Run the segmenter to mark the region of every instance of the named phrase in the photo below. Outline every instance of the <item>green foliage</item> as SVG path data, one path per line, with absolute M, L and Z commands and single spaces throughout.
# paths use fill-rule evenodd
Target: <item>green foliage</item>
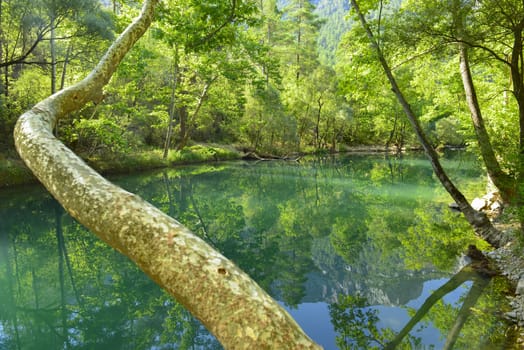
M 19 113 L 28 109 L 42 99 L 47 96 L 48 92 L 50 89 L 50 83 L 45 74 L 45 72 L 38 68 L 34 68 L 32 69 L 23 70 L 18 79 L 11 85 L 10 104 Z
M 348 1 L 344 0 L 322 0 L 318 2 L 315 12 L 323 22 L 323 23 L 319 30 L 318 40 L 319 50 L 319 60 L 323 65 L 334 66 L 336 62 L 336 51 L 342 36 L 351 28 L 353 24 L 347 17 L 348 5 Z
M 129 151 L 116 157 L 109 157 L 106 155 L 94 155 L 88 158 L 88 162 L 97 170 L 104 173 L 131 173 L 135 171 L 142 170 L 160 168 L 164 168 L 176 165 L 216 161 L 222 161 L 239 159 L 241 155 L 235 150 L 225 147 L 206 145 L 196 145 L 187 147 L 180 151 L 175 151 L 171 152 L 167 160 L 163 159 L 161 150 Z
M 378 312 L 371 308 L 367 308 L 367 302 L 366 298 L 360 296 L 340 295 L 337 303 L 329 305 L 330 314 L 335 328 L 339 333 L 336 340 L 337 346 L 341 349 L 381 349 L 383 344 L 380 333 L 376 325 L 379 320 Z
M 412 134 L 406 131 L 404 117 L 400 108 L 379 65 L 374 52 L 367 42 L 360 27 L 355 25 L 345 36 L 339 48 L 338 55 L 339 63 L 336 68 L 339 79 L 339 89 L 345 96 L 352 109 L 351 130 L 351 141 L 356 144 L 387 144 L 389 140 L 401 145 L 413 140 Z
M 105 156 L 91 156 L 87 161 L 98 171 L 104 173 L 130 173 L 141 170 L 160 168 L 168 166 L 162 158 L 160 151 L 142 151 L 140 152 L 127 152 L 117 157 L 112 158 Z
M 294 1 L 279 9 L 275 1 L 204 2 L 182 2 L 173 0 L 162 3 L 153 31 L 136 45 L 121 65 L 106 90 L 104 99 L 98 106 L 88 106 L 82 111 L 59 123 L 58 134 L 72 149 L 90 156 L 114 156 L 141 147 L 164 147 L 170 117 L 173 116 L 173 147 L 182 148 L 193 141 L 204 142 L 235 143 L 257 151 L 279 154 L 287 154 L 298 151 L 336 150 L 351 138 L 350 108 L 337 91 L 337 77 L 332 70 L 319 64 L 317 45 L 318 32 L 323 25 L 310 2 Z M 19 74 L 9 75 L 12 82 L 4 101 L 10 108 L 2 111 L 0 122 L 5 135 L 9 133 L 17 116 L 50 92 L 52 84 L 66 86 L 84 75 L 94 64 L 107 43 L 138 10 L 138 4 L 117 4 L 115 14 L 95 2 L 37 2 L 31 4 L 34 15 L 25 17 L 17 6 L 25 1 L 17 0 L 3 12 L 0 21 L 6 22 L 10 16 L 26 23 L 25 36 L 37 40 L 39 32 L 48 40 L 51 34 L 47 25 L 56 16 L 55 45 L 56 75 L 50 77 L 49 65 L 42 68 L 24 66 Z M 37 49 L 29 54 L 27 60 L 50 60 L 50 51 L 38 42 Z M 344 8 L 329 10 L 340 20 Z M 6 31 L 0 31 L 3 38 L 11 40 Z
M 296 121 L 285 113 L 279 93 L 273 86 L 269 85 L 266 89 L 259 89 L 255 88 L 253 92 L 248 95 L 243 116 L 241 120 L 241 134 L 242 140 L 248 144 L 252 150 L 273 153 L 288 152 L 294 150 L 296 139 Z
M 286 155 L 297 152 L 322 152 L 342 150 L 355 145 L 417 146 L 418 142 L 410 130 L 363 31 L 348 15 L 348 4 L 343 1 L 294 1 L 279 2 L 274 0 L 230 2 L 163 1 L 151 32 L 133 48 L 105 91 L 105 99 L 96 106 L 89 106 L 59 123 L 58 134 L 72 149 L 88 155 L 114 157 L 134 150 L 164 147 L 170 118 L 173 126 L 172 148 L 182 148 L 193 143 L 227 143 L 263 153 Z M 466 18 L 466 36 L 476 43 L 492 48 L 494 55 L 502 49 L 487 36 L 490 10 L 503 24 L 508 20 L 488 2 L 477 8 L 467 1 L 456 11 L 445 3 L 431 3 L 416 1 L 360 1 L 399 82 L 435 146 L 468 146 L 476 152 L 476 143 L 464 97 L 453 38 L 457 31 L 451 26 L 454 18 Z M 139 10 L 138 3 L 118 4 L 113 12 L 94 1 L 73 1 L 61 2 L 17 0 L 3 3 L 0 36 L 5 46 L 1 54 L 9 47 L 13 57 L 23 56 L 24 48 L 15 38 L 24 37 L 27 43 L 36 42 L 36 48 L 24 58 L 24 62 L 42 62 L 37 65 L 9 65 L 0 85 L 0 142 L 13 152 L 10 134 L 17 116 L 51 91 L 50 68 L 50 50 L 37 39 L 50 40 L 51 15 L 56 14 L 56 39 L 57 81 L 63 73 L 64 86 L 80 79 L 93 65 L 114 36 Z M 473 72 L 487 127 L 503 168 L 513 174 L 518 173 L 518 105 L 509 90 L 508 68 L 481 50 L 472 50 Z M 173 157 L 183 159 L 191 156 L 175 153 Z
M 24 184 L 35 181 L 36 179 L 29 169 L 19 160 L 3 159 L 0 156 L 0 187 L 7 187 Z
M 421 207 L 415 210 L 418 221 L 417 225 L 410 227 L 405 234 L 399 236 L 398 238 L 404 248 L 404 252 L 403 256 L 409 268 L 418 269 L 424 268 L 424 264 L 428 262 L 441 269 L 446 269 L 446 266 L 452 266 L 456 256 L 465 251 L 470 244 L 475 244 L 479 249 L 486 250 L 490 248 L 486 242 L 478 238 L 471 235 L 466 235 L 463 233 L 468 231 L 468 223 L 463 220 L 455 213 L 448 209 L 441 211 L 430 208 Z M 411 242 L 417 242 L 414 246 Z
M 394 73 L 412 108 L 419 116 L 425 130 L 434 145 L 469 146 L 476 151 L 476 138 L 472 128 L 460 74 L 457 45 L 458 40 L 465 39 L 471 47 L 469 49 L 474 81 L 481 106 L 494 147 L 504 168 L 514 174 L 519 163 L 516 157 L 519 131 L 517 125 L 518 113 L 516 106 L 507 93 L 508 85 L 511 80 L 509 67 L 504 67 L 504 54 L 500 53 L 500 46 L 494 43 L 492 26 L 497 25 L 486 18 L 486 14 L 500 15 L 499 8 L 490 3 L 478 4 L 472 1 L 460 2 L 449 2 L 397 1 L 392 2 L 358 1 L 361 11 L 365 14 Z M 390 91 L 377 59 L 367 43 L 366 35 L 359 26 L 354 26 L 342 39 L 337 58 L 337 70 L 341 83 L 341 90 L 350 102 L 354 112 L 353 122 L 358 128 L 352 135 L 359 142 L 382 143 L 387 140 L 396 144 L 414 144 L 416 141 L 399 121 L 404 119 L 398 105 Z M 521 12 L 520 5 L 515 8 L 510 4 L 503 4 L 511 9 L 499 18 L 501 24 Z M 506 151 L 502 151 L 501 143 L 507 145 Z M 507 46 L 511 46 L 509 36 Z
M 183 150 L 174 151 L 170 153 L 168 160 L 169 163 L 173 164 L 194 163 L 212 161 L 224 160 L 239 159 L 239 153 L 233 150 L 225 148 L 202 145 L 195 145 L 193 146 L 184 148 Z
M 17 119 L 22 113 L 33 105 L 46 95 L 50 88 L 49 80 L 47 79 L 43 70 L 37 67 L 24 70 L 20 73 L 19 78 L 10 85 L 10 93 L 6 96 L 4 95 L 0 96 L 0 143 L 1 149 L 7 151 L 6 153 L 10 155 L 14 152 L 14 147 L 12 133 Z
M 123 136 L 124 131 L 120 125 L 109 119 L 82 119 L 75 123 L 75 128 L 78 133 L 72 141 L 76 141 L 78 147 L 86 152 L 88 157 L 105 153 L 117 154 L 126 152 L 127 148 L 126 140 Z

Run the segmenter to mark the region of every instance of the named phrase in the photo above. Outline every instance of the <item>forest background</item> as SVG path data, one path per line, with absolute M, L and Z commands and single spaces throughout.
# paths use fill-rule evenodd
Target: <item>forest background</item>
M 242 150 L 283 156 L 303 152 L 343 151 L 354 146 L 417 147 L 418 143 L 360 25 L 348 16 L 349 4 L 344 0 L 183 1 L 165 0 L 151 29 L 126 57 L 99 102 L 90 104 L 60 122 L 55 132 L 65 144 L 88 161 L 115 165 L 115 161 L 135 156 L 139 163 L 161 164 L 165 161 L 176 161 L 188 147 L 212 157 L 234 157 L 211 145 L 230 145 Z M 13 127 L 19 115 L 43 98 L 78 80 L 89 72 L 114 38 L 138 12 L 141 3 L 135 1 L 59 0 L 2 0 L 0 15 L 0 173 L 9 171 L 18 162 L 12 136 Z M 476 153 L 476 141 L 459 68 L 459 54 L 449 42 L 436 35 L 433 41 L 418 40 L 424 33 L 424 21 L 433 21 L 434 17 L 418 17 L 418 26 L 412 26 L 412 34 L 404 28 L 411 12 L 421 9 L 417 1 L 391 1 L 372 11 L 372 26 L 384 29 L 380 44 L 433 146 L 466 147 Z M 471 67 L 492 145 L 504 170 L 511 174 L 518 171 L 519 125 L 517 102 L 511 96 L 511 78 L 507 66 L 491 58 L 483 50 L 471 51 Z M 500 46 L 504 47 L 504 37 L 499 36 Z M 492 43 L 494 37 L 486 37 L 486 42 Z
M 70 115 L 57 126 L 55 132 L 73 149 L 88 159 L 117 159 L 137 150 L 155 150 L 164 146 L 163 159 L 169 159 L 171 145 L 178 153 L 197 142 L 231 144 L 250 150 L 283 154 L 313 151 L 336 151 L 352 145 L 375 144 L 402 146 L 416 144 L 401 116 L 398 100 L 432 163 L 435 173 L 475 229 L 493 228 L 487 218 L 474 210 L 447 177 L 426 137 L 436 146 L 474 145 L 470 131 L 475 131 L 489 175 L 501 184 L 502 196 L 512 200 L 515 193 L 506 176 L 522 184 L 524 108 L 522 41 L 524 22 L 519 14 L 514 22 L 511 14 L 523 12 L 516 2 L 465 1 L 453 0 L 428 4 L 420 1 L 389 2 L 361 1 L 371 23 L 370 27 L 355 0 L 351 2 L 364 30 L 352 25 L 339 42 L 335 57 L 322 56 L 317 48 L 323 23 L 315 13 L 314 3 L 294 0 L 284 4 L 232 0 L 228 2 L 184 3 L 163 1 L 155 26 L 121 66 L 108 89 L 90 105 Z M 18 31 L 11 51 L 3 38 L 13 32 L 2 29 L 2 43 L 4 78 L 3 93 L 9 114 L 17 99 L 9 100 L 12 95 L 22 96 L 29 90 L 54 92 L 67 85 L 70 75 L 77 80 L 87 73 L 74 67 L 75 55 L 80 68 L 92 57 L 84 54 L 88 43 L 96 53 L 112 35 L 111 26 L 121 30 L 119 21 L 136 13 L 136 7 L 114 2 L 103 6 L 97 2 L 42 2 L 41 10 L 26 7 L 34 3 L 3 2 L 0 19 L 11 18 L 4 9 L 17 10 L 24 14 L 17 23 L 30 23 L 28 32 Z M 55 126 L 53 116 L 62 117 L 76 102 L 99 96 L 86 88 L 94 86 L 86 83 L 44 101 L 21 118 L 17 130 L 17 149 L 55 196 L 70 204 L 69 210 L 79 215 L 89 212 L 81 207 L 102 208 L 101 204 L 127 208 L 114 202 L 119 189 L 104 181 L 55 142 L 52 133 L 32 135 L 31 117 Z M 98 185 L 84 187 L 82 192 L 96 203 L 77 202 L 74 188 L 67 185 L 80 183 L 76 172 L 63 182 L 69 164 L 101 181 Z M 486 125 L 473 121 L 475 128 L 467 127 L 464 116 L 481 110 L 488 116 Z M 92 215 L 86 214 L 80 222 L 96 222 L 97 233 L 106 232 Z M 493 140 L 494 149 L 484 143 L 479 135 L 487 131 Z M 49 42 L 49 56 L 36 56 L 43 42 Z M 489 148 L 501 155 L 491 164 L 484 150 Z M 89 77 L 104 76 L 105 66 L 100 64 Z M 156 216 L 145 214 L 133 227 L 138 227 Z M 111 233 L 123 226 L 109 219 Z M 479 97 L 471 93 L 472 71 Z M 131 239 L 126 231 L 126 241 L 115 245 L 126 248 Z M 140 201 L 134 214 L 144 212 L 145 204 Z M 391 86 L 389 90 L 378 64 L 382 66 Z M 119 197 L 125 204 L 131 201 L 127 192 Z M 180 225 L 165 216 L 165 221 L 179 229 Z M 24 87 L 15 87 L 30 72 Z M 139 248 L 136 260 L 142 261 L 144 250 Z M 169 245 L 162 245 L 166 252 L 162 259 L 171 251 Z M 117 57 L 113 49 L 107 57 Z M 125 223 L 130 217 L 118 216 Z M 25 61 L 31 57 L 43 61 Z

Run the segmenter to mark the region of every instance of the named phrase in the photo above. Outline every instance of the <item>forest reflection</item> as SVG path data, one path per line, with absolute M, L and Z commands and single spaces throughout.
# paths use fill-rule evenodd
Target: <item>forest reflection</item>
M 113 178 L 123 187 L 138 194 L 187 226 L 236 263 L 292 312 L 312 303 L 325 306 L 329 332 L 312 336 L 327 349 L 381 347 L 391 345 L 400 329 L 384 327 L 378 307 L 388 307 L 398 316 L 402 311 L 416 317 L 416 309 L 409 304 L 426 297 L 428 282 L 442 281 L 441 285 L 464 279 L 447 298 L 439 299 L 418 325 L 395 346 L 441 347 L 461 311 L 462 303 L 471 298 L 472 289 L 482 286 L 471 315 L 462 326 L 455 348 L 487 341 L 493 349 L 502 346 L 506 326 L 493 310 L 503 310 L 505 284 L 497 279 L 486 281 L 461 272 L 457 258 L 470 243 L 485 249 L 461 218 L 447 208 L 447 198 L 434 179 L 429 165 L 418 155 L 391 158 L 383 155 L 355 155 L 304 159 L 299 162 L 240 162 L 209 164 Z M 30 187 L 0 193 L 0 349 L 64 348 L 75 349 L 156 349 L 167 348 L 190 349 L 220 349 L 221 345 L 185 310 L 170 298 L 131 263 L 88 232 L 68 215 L 40 188 Z M 457 155 L 444 163 L 466 192 L 475 192 L 481 185 L 481 173 L 472 161 Z M 316 315 L 309 314 L 296 320 L 301 324 Z M 381 341 L 363 343 L 371 336 Z M 422 327 L 427 331 L 421 335 L 415 332 Z
M 417 310 L 408 307 L 411 317 L 404 327 L 398 331 L 379 326 L 380 319 L 379 312 L 370 305 L 366 298 L 358 295 L 339 295 L 339 300 L 330 305 L 330 314 L 338 334 L 336 342 L 340 349 L 414 349 L 425 348 L 423 339 L 417 332 L 431 324 L 440 325 L 441 331 L 448 330 L 447 334 L 442 333 L 442 343 L 439 349 L 469 349 L 473 348 L 482 349 L 507 349 L 514 348 L 510 334 L 505 332 L 499 332 L 491 333 L 497 323 L 504 325 L 500 320 L 499 298 L 503 298 L 509 286 L 502 278 L 481 274 L 468 264 L 432 293 Z M 467 292 L 462 294 L 459 302 L 454 305 L 447 304 L 443 299 L 447 295 L 466 283 L 471 282 L 466 287 Z M 484 294 L 488 285 L 492 289 Z M 466 326 L 466 332 L 461 332 Z M 420 330 L 414 329 L 416 325 Z

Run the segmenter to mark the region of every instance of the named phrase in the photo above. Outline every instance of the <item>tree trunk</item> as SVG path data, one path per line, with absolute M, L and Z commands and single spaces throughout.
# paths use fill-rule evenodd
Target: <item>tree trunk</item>
M 386 151 L 389 151 L 389 149 L 391 142 L 392 142 L 396 132 L 397 126 L 398 117 L 399 117 L 397 113 L 395 113 L 394 119 L 394 123 L 388 139 L 385 146 L 386 146 Z
M 9 252 L 9 238 L 7 228 L 4 223 L 4 220 L 0 220 L 0 257 L 3 261 L 2 263 L 6 268 L 5 273 L 7 280 L 8 299 L 4 304 L 9 306 L 1 312 L 7 321 L 6 324 L 9 332 L 15 334 L 16 344 L 17 344 L 16 349 L 22 349 L 21 343 L 21 339 L 19 330 L 21 329 L 18 322 L 16 298 L 14 298 L 15 292 L 15 284 L 13 280 L 15 279 L 15 271 L 17 271 L 16 260 L 16 254 L 14 258 L 15 262 L 14 271 L 11 263 L 8 258 L 12 255 Z M 16 252 L 15 242 L 12 243 L 14 252 Z
M 393 91 L 404 111 L 411 125 L 431 164 L 435 174 L 445 189 L 455 201 L 469 223 L 477 234 L 496 247 L 500 246 L 501 242 L 501 235 L 499 231 L 495 229 L 485 214 L 477 211 L 473 209 L 467 200 L 454 184 L 443 169 L 436 151 L 429 141 L 419 122 L 417 117 L 400 89 L 392 72 L 362 12 L 361 12 L 356 0 L 351 0 L 352 8 L 355 10 L 372 46 L 377 54 L 378 58 L 389 81 Z
M 158 0 L 145 0 L 139 17 L 133 21 L 112 45 L 94 70 L 83 80 L 45 99 L 20 117 L 15 128 L 15 143 L 20 156 L 53 196 L 63 205 L 70 214 L 104 241 L 131 259 L 149 276 L 172 295 L 209 329 L 227 349 L 303 349 L 319 347 L 308 338 L 287 312 L 239 268 L 179 223 L 139 197 L 112 184 L 97 173 L 53 136 L 52 129 L 58 118 L 78 109 L 89 101 L 96 100 L 125 55 L 150 25 Z
M 66 349 L 69 348 L 69 340 L 67 322 L 66 301 L 65 280 L 64 257 L 62 247 L 63 243 L 62 218 L 63 213 L 62 208 L 57 205 L 55 207 L 55 231 L 57 242 L 58 264 L 58 273 L 60 288 L 60 311 L 62 331 L 61 335 L 64 340 Z
M 71 54 L 73 49 L 73 45 L 72 41 L 71 41 L 68 46 L 64 60 L 62 68 L 61 78 L 60 85 L 60 90 L 64 88 L 65 86 L 65 82 L 67 70 Z
M 478 300 L 489 283 L 491 279 L 490 278 L 476 277 L 464 301 L 452 327 L 448 334 L 443 350 L 449 350 L 453 349 L 456 342 L 459 338 L 461 330 L 469 317 L 472 313 L 472 309 L 476 304 Z
M 180 140 L 177 146 L 176 147 L 177 150 L 182 150 L 185 146 L 187 141 L 188 127 L 187 128 L 188 117 L 187 106 L 183 105 L 178 110 L 179 121 L 180 129 Z
M 54 13 L 51 17 L 50 45 L 51 61 L 51 94 L 54 94 L 56 91 L 57 61 L 56 63 L 56 45 L 55 38 L 56 40 L 55 26 L 55 22 Z
M 489 176 L 497 188 L 500 192 L 502 197 L 505 202 L 510 202 L 515 195 L 514 182 L 512 178 L 507 174 L 503 172 L 493 150 L 491 142 L 485 126 L 484 120 L 482 115 L 473 80 L 469 63 L 468 50 L 465 42 L 458 42 L 460 61 L 460 71 L 466 98 L 481 154 Z M 459 33 L 463 32 L 462 24 L 463 20 L 459 18 L 455 21 Z
M 318 111 L 316 120 L 315 131 L 315 142 L 317 151 L 321 150 L 320 139 L 320 125 L 322 109 L 324 103 L 322 101 L 322 95 L 317 99 Z
M 510 64 L 513 87 L 513 91 L 519 107 L 519 115 L 520 133 L 519 140 L 521 157 L 524 153 L 524 85 L 522 67 L 522 63 L 523 57 L 522 52 L 523 48 L 522 39 L 522 33 L 524 25 L 524 21 L 514 29 L 514 42 L 512 50 L 512 54 Z
M 169 205 L 168 214 L 169 216 L 174 217 L 175 215 L 175 208 L 173 196 L 170 184 L 170 180 L 169 178 L 166 170 L 165 169 L 162 173 L 164 185 L 165 185 L 165 190 L 168 196 L 168 201 Z
M 519 130 L 520 128 L 519 141 L 518 172 L 517 181 L 517 203 L 520 208 L 520 211 L 519 215 L 521 223 L 521 230 L 524 230 L 524 213 L 522 213 L 522 209 L 524 194 L 524 71 L 523 73 L 524 66 L 522 34 L 524 27 L 524 20 L 521 20 L 521 22 L 517 23 L 513 29 L 512 27 L 514 39 L 510 62 L 511 79 L 513 86 L 513 93 L 517 101 L 519 112 Z
M 524 79 L 524 70 L 523 43 L 524 19 L 519 22 L 514 22 L 510 29 L 513 34 L 513 46 L 510 54 L 506 56 L 506 62 L 510 69 L 510 83 L 513 88 L 513 94 L 516 100 L 518 106 L 519 126 L 519 146 L 517 162 L 517 171 L 515 191 L 515 199 L 512 201 L 516 204 L 521 225 L 521 231 L 524 231 L 524 170 Z
M 177 145 L 177 150 L 182 150 L 186 146 L 189 139 L 189 134 L 190 134 L 189 130 L 190 122 L 195 120 L 198 115 L 201 108 L 207 96 L 209 89 L 211 85 L 218 77 L 213 77 L 210 81 L 206 82 L 202 91 L 198 99 L 197 104 L 193 113 L 191 117 L 187 117 L 187 108 L 183 107 L 183 114 L 181 110 L 180 117 L 181 139 L 178 146 Z
M 179 46 L 175 45 L 175 61 L 173 69 L 173 80 L 170 100 L 169 113 L 169 118 L 168 125 L 164 147 L 163 159 L 167 159 L 169 151 L 171 145 L 171 141 L 174 121 L 176 112 L 176 106 L 175 102 L 176 96 L 176 91 L 178 84 L 178 72 L 179 66 L 178 61 L 178 47 Z
M 5 97 L 9 97 L 9 65 L 8 63 L 9 59 L 8 57 L 9 47 L 7 42 L 1 44 L 4 45 L 4 61 L 1 63 L 5 63 L 4 67 L 3 68 L 3 93 Z
M 114 14 L 119 14 L 120 10 L 119 12 L 119 5 L 117 0 L 113 0 L 112 3 L 112 9 Z

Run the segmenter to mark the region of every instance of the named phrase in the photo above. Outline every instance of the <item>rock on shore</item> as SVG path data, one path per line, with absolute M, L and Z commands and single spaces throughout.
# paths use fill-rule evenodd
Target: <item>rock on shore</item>
M 516 252 L 523 250 L 516 248 L 517 242 L 512 242 L 491 252 L 487 253 L 488 256 L 494 260 L 504 276 L 508 279 L 515 288 L 515 294 L 512 296 L 508 296 L 509 302 L 512 310 L 503 315 L 509 320 L 519 326 L 519 336 L 518 343 L 524 345 L 524 257 Z

